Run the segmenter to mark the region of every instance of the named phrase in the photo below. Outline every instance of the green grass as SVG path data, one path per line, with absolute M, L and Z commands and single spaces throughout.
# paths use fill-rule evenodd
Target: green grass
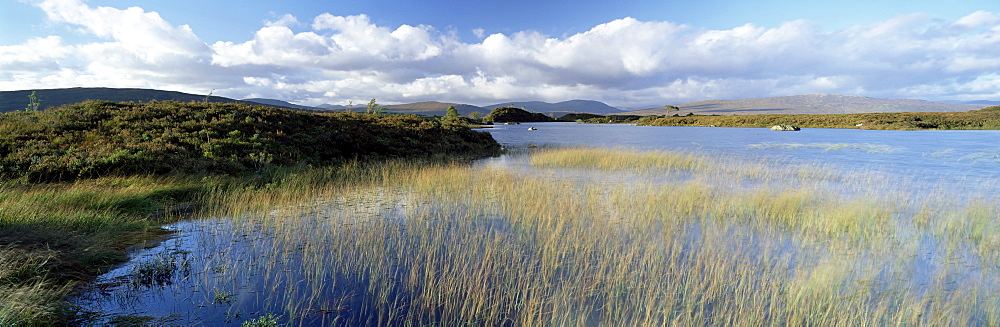
M 196 203 L 203 191 L 197 181 L 177 178 L 132 177 L 127 178 L 116 177 L 57 184 L 27 184 L 5 183 L 0 186 L 0 245 L 0 297 L 5 299 L 0 306 L 0 321 L 35 322 L 56 322 L 63 318 L 58 314 L 63 310 L 60 300 L 66 296 L 76 282 L 105 271 L 112 265 L 126 260 L 124 249 L 157 238 L 165 232 L 155 227 L 158 223 L 177 218 L 161 212 L 178 203 Z
M 182 175 L 170 177 L 105 177 L 66 183 L 23 184 L 11 182 L 0 184 L 0 300 L 0 324 L 62 324 L 68 318 L 62 314 L 66 308 L 62 301 L 79 282 L 87 280 L 126 260 L 126 248 L 154 244 L 168 232 L 156 226 L 207 212 L 253 212 L 296 203 L 322 189 L 362 183 L 374 177 L 360 174 L 361 162 L 351 162 L 336 167 L 277 169 L 270 174 L 241 177 L 216 175 L 212 176 Z M 153 284 L 170 279 L 178 269 L 189 269 L 181 257 L 171 256 L 137 267 L 133 272 L 133 282 L 138 285 Z

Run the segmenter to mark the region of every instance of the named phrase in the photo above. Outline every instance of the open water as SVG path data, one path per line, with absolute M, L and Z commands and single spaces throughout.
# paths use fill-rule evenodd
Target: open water
M 485 130 L 508 149 L 514 150 L 538 147 L 601 147 L 702 153 L 784 164 L 793 163 L 820 164 L 848 171 L 871 171 L 910 183 L 925 185 L 957 195 L 988 197 L 1000 193 L 1000 131 L 880 131 L 825 129 L 806 129 L 796 132 L 778 132 L 760 128 L 646 127 L 622 125 L 591 125 L 572 123 L 526 123 L 519 125 L 499 125 Z M 272 240 L 269 236 L 249 233 L 233 233 L 234 221 L 225 217 L 184 221 L 167 227 L 178 231 L 175 237 L 155 247 L 134 252 L 132 261 L 100 277 L 91 288 L 72 301 L 84 312 L 93 312 L 98 322 L 124 315 L 158 317 L 151 324 L 180 325 L 237 325 L 268 310 L 274 311 L 277 300 L 268 294 L 268 287 L 296 287 L 295 277 L 275 285 L 263 271 L 247 271 L 234 275 L 247 280 L 241 282 L 243 291 L 218 294 L 212 276 L 235 276 L 224 272 L 240 263 L 216 262 L 218 252 L 240 250 L 230 244 L 254 241 L 256 253 L 231 253 L 226 257 L 251 259 L 270 255 L 267 249 Z M 133 276 L 139 268 L 165 264 L 173 268 L 170 276 L 137 284 Z M 484 160 L 487 165 L 528 166 L 515 155 Z M 296 254 L 283 254 L 282 263 L 270 268 L 285 271 L 298 270 Z M 332 324 L 320 313 L 312 317 L 294 320 L 297 324 L 322 325 Z

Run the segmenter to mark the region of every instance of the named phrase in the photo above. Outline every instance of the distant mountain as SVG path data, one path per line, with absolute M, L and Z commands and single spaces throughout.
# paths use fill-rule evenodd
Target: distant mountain
M 466 104 L 446 103 L 430 101 L 404 104 L 381 106 L 386 108 L 386 111 L 401 113 L 429 115 L 437 115 L 441 116 L 445 115 L 449 106 L 454 106 L 461 116 L 467 116 L 473 112 L 479 112 L 481 117 L 486 116 L 491 110 L 480 107 Z M 355 106 L 355 111 L 362 111 L 366 110 L 366 106 Z
M 996 106 L 1000 105 L 1000 101 L 980 100 L 975 100 L 973 101 L 964 101 L 956 102 L 954 103 L 965 104 L 971 104 L 989 106 Z
M 625 112 L 621 114 L 642 115 L 670 115 L 677 114 L 684 115 L 691 113 L 702 115 L 763 114 L 831 114 L 893 112 L 956 112 L 967 111 L 981 108 L 987 105 L 959 104 L 909 99 L 896 99 L 874 98 L 860 96 L 825 94 L 808 94 L 800 95 L 763 98 L 754 98 L 735 100 L 707 100 L 678 105 L 680 110 L 669 110 L 663 107 Z
M 205 101 L 225 103 L 250 103 L 250 102 L 215 96 L 197 95 L 180 92 L 129 88 L 67 88 L 63 89 L 47 89 L 8 91 L 0 91 L 0 112 L 24 110 L 28 103 L 28 96 L 34 91 L 36 96 L 40 101 L 41 109 L 92 100 L 104 100 L 118 102 L 133 102 L 142 103 L 157 100 L 163 101 L 168 100 L 185 102 L 194 101 Z
M 552 103 L 537 101 L 515 102 L 506 102 L 485 107 L 488 111 L 500 107 L 509 107 L 520 108 L 531 111 L 531 110 L 552 115 L 561 116 L 561 114 L 572 113 L 616 114 L 624 111 L 608 105 L 602 102 L 590 100 L 571 100 L 556 103 Z
M 327 104 L 322 104 L 318 106 L 315 106 L 320 109 L 323 109 L 336 110 L 348 108 L 348 106 L 341 105 Z
M 325 109 L 318 107 L 304 106 L 290 103 L 285 101 L 273 99 L 257 98 L 250 98 L 242 100 L 245 101 L 257 103 L 269 106 L 288 108 L 313 110 L 318 109 Z

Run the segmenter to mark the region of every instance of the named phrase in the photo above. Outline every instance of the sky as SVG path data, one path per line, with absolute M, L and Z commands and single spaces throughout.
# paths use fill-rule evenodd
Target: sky
M 1000 100 L 1000 0 L 929 1 L 673 0 L 568 1 L 368 0 L 285 1 L 181 0 L 0 0 L 0 91 L 77 87 L 147 88 L 239 98 L 272 98 L 304 105 L 366 103 L 373 97 L 381 104 L 435 101 L 485 105 L 516 101 L 598 100 L 622 108 L 638 109 L 716 99 L 734 99 L 818 93 L 932 100 Z

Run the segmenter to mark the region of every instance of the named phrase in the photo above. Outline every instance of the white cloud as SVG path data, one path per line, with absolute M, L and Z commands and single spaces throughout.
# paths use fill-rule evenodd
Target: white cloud
M 296 17 L 290 14 L 283 14 L 278 20 L 274 21 L 269 20 L 265 21 L 265 26 L 281 26 L 290 27 L 297 26 L 301 24 Z
M 375 96 L 383 103 L 435 100 L 484 104 L 523 99 L 558 101 L 576 98 L 603 100 L 616 105 L 667 104 L 715 98 L 755 97 L 822 92 L 888 97 L 961 98 L 996 97 L 1000 62 L 1000 15 L 982 10 L 952 22 L 937 20 L 925 14 L 906 15 L 838 31 L 827 31 L 808 21 L 793 21 L 771 28 L 747 24 L 723 31 L 665 22 L 650 22 L 627 18 L 611 21 L 574 35 L 555 37 L 532 31 L 487 35 L 483 29 L 471 30 L 480 41 L 469 44 L 427 25 L 378 26 L 367 15 L 337 16 L 326 13 L 316 16 L 308 26 L 289 14 L 263 23 L 250 40 L 228 40 L 206 45 L 188 25 L 175 26 L 156 13 L 137 8 L 90 7 L 78 0 L 45 0 L 38 5 L 52 21 L 73 26 L 104 40 L 95 43 L 67 44 L 59 36 L 38 37 L 19 45 L 0 46 L 0 89 L 83 86 L 146 87 L 202 93 L 217 88 L 216 94 L 238 97 L 265 96 L 309 104 L 358 102 Z
M 39 4 L 51 20 L 81 26 L 98 37 L 113 39 L 124 50 L 144 61 L 154 63 L 171 56 L 195 57 L 199 54 L 204 54 L 208 47 L 193 33 L 188 25 L 173 26 L 161 18 L 158 13 L 145 11 L 138 7 L 131 7 L 123 10 L 107 7 L 90 8 L 77 0 L 46 0 Z
M 220 71 L 210 65 L 211 49 L 199 39 L 188 25 L 173 26 L 154 12 L 147 12 L 137 7 L 122 9 L 103 7 L 92 8 L 79 1 L 69 0 L 47 0 L 36 3 L 52 22 L 74 26 L 80 31 L 102 38 L 101 42 L 65 44 L 58 35 L 33 39 L 22 45 L 6 46 L 0 51 L 0 64 L 5 72 L 0 80 L 0 89 L 47 88 L 85 86 L 127 87 L 146 87 L 200 92 L 222 83 Z M 25 48 L 37 54 L 35 59 L 25 60 Z
M 956 23 L 956 25 L 971 27 L 986 26 L 996 28 L 1000 22 L 1000 15 L 988 12 L 989 11 L 978 11 L 959 19 Z
M 4 71 L 9 73 L 16 72 L 24 72 L 45 71 L 55 69 L 59 69 L 59 61 L 69 55 L 72 49 L 62 43 L 62 39 L 58 36 L 50 36 L 42 38 L 32 38 L 22 45 L 0 46 L 0 71 Z

